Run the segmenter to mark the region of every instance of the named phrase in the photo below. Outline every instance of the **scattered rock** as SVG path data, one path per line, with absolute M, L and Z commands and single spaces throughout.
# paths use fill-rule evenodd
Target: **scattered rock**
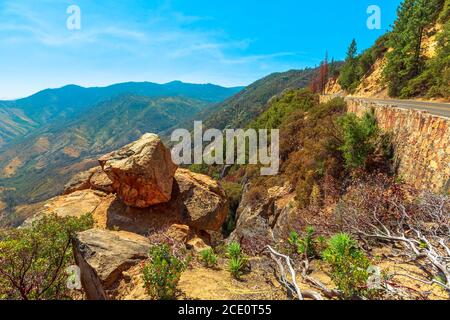
M 104 192 L 107 193 L 113 193 L 114 191 L 113 187 L 113 183 L 106 173 L 100 168 L 102 167 L 96 167 L 90 171 L 94 172 L 93 173 L 90 179 L 90 188 L 95 190 L 99 190 Z
M 260 246 L 273 242 L 274 238 L 274 229 L 283 211 L 288 210 L 286 200 L 292 197 L 289 186 L 275 187 L 268 190 L 267 196 L 264 200 L 256 202 L 249 198 L 245 192 L 237 212 L 237 217 L 236 228 L 227 240 L 230 242 L 235 241 L 242 242 L 244 239 L 246 243 Z
M 96 229 L 92 229 L 77 234 L 73 241 L 74 254 L 76 262 L 81 271 L 81 281 L 87 297 L 90 300 L 105 300 L 110 298 L 111 294 L 109 291 L 114 290 L 114 285 L 123 278 L 123 272 L 138 264 L 140 262 L 148 258 L 148 254 L 151 244 L 147 238 L 135 234 L 124 232 L 118 232 Z
M 166 235 L 170 238 L 177 242 L 182 243 L 186 243 L 191 233 L 190 227 L 186 225 L 174 224 L 170 226 L 166 232 Z
M 177 166 L 172 162 L 170 150 L 165 147 L 159 137 L 154 134 L 145 134 L 138 140 L 118 150 L 99 158 L 99 162 L 103 170 L 113 182 L 113 188 L 126 205 L 138 208 L 145 208 L 170 201 L 172 193 L 173 179 Z
M 198 253 L 204 250 L 211 248 L 210 246 L 206 244 L 204 240 L 201 238 L 196 236 L 187 242 L 186 247 L 189 249 L 193 250 Z
M 90 187 L 90 182 L 89 182 L 92 175 L 93 174 L 89 171 L 84 171 L 86 172 L 82 172 L 78 173 L 71 178 L 69 182 L 65 185 L 63 194 L 66 195 L 74 192 L 83 190 L 91 188 Z

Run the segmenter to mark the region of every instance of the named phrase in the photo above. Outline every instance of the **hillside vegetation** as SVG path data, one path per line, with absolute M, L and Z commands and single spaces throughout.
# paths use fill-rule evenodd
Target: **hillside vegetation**
M 280 94 L 287 89 L 294 89 L 307 87 L 313 78 L 317 70 L 315 69 L 307 69 L 303 70 L 293 70 L 282 73 L 275 73 L 261 79 L 250 85 L 234 96 L 226 100 L 212 109 L 209 109 L 200 116 L 204 119 L 204 125 L 209 128 L 223 129 L 228 127 L 231 128 L 243 128 L 265 110 L 268 102 L 271 98 Z
M 96 158 L 103 154 L 116 149 L 136 139 L 146 132 L 160 132 L 188 119 L 193 119 L 197 113 L 207 106 L 207 102 L 181 97 L 153 98 L 138 96 L 124 96 L 101 103 L 94 107 L 85 115 L 74 121 L 50 125 L 40 129 L 35 133 L 10 145 L 0 156 L 0 185 L 9 188 L 0 195 L 8 205 L 6 211 L 7 221 L 15 221 L 13 213 L 15 205 L 27 204 L 44 200 L 60 193 L 64 185 L 73 174 L 98 164 Z
M 426 274 L 418 272 L 417 291 L 411 291 L 395 270 L 387 267 L 388 261 L 374 253 L 383 249 L 384 256 L 392 257 L 393 264 L 405 264 L 405 270 L 420 268 L 435 277 L 441 277 L 441 268 L 448 274 L 448 263 L 441 265 L 428 255 L 434 249 L 439 261 L 447 256 L 450 205 L 448 196 L 418 190 L 404 183 L 396 173 L 393 163 L 393 151 L 389 134 L 380 130 L 373 112 L 368 112 L 361 118 L 346 113 L 346 104 L 342 98 L 336 98 L 327 103 L 319 104 L 316 96 L 307 90 L 292 90 L 271 101 L 269 108 L 249 126 L 256 127 L 280 128 L 280 147 L 281 171 L 279 175 L 271 177 L 260 177 L 258 165 L 234 166 L 223 180 L 226 186 L 244 184 L 244 190 L 238 210 L 230 213 L 227 229 L 231 239 L 238 239 L 247 253 L 257 255 L 268 244 L 275 243 L 280 252 L 288 253 L 295 261 L 296 269 L 308 283 L 320 283 L 306 275 L 319 271 L 317 267 L 310 267 L 314 261 L 320 261 L 320 270 L 327 270 L 343 299 L 350 299 L 361 296 L 371 299 L 427 299 L 433 296 L 440 299 L 446 297 L 449 278 L 442 277 L 433 288 L 421 288 L 420 284 L 433 283 Z M 367 288 L 370 276 L 368 265 L 373 270 L 379 269 L 386 277 L 377 288 Z M 408 258 L 398 260 L 396 245 L 401 246 L 401 254 Z M 412 247 L 404 247 L 405 240 L 413 243 Z M 428 225 L 432 221 L 440 221 L 441 225 Z M 425 258 L 410 262 L 418 255 Z M 420 245 L 421 241 L 428 243 L 426 247 Z
M 12 101 L 0 101 L 0 148 L 4 145 L 31 132 L 35 129 L 45 126 L 51 123 L 60 123 L 77 119 L 97 104 L 124 95 L 135 95 L 147 97 L 182 97 L 200 100 L 211 103 L 218 103 L 238 92 L 243 88 L 226 88 L 210 84 L 201 85 L 184 83 L 177 81 L 164 84 L 159 84 L 147 82 L 133 82 L 117 84 L 106 87 L 88 88 L 72 85 L 56 89 L 46 89 L 29 97 Z
M 367 78 L 378 68 L 382 68 L 381 77 L 378 81 L 386 88 L 389 96 L 394 97 L 407 98 L 418 97 L 450 99 L 450 13 L 450 0 L 405 0 L 398 9 L 398 18 L 393 25 L 392 30 L 377 40 L 373 46 L 358 55 L 357 43 L 353 40 L 348 50 L 346 60 L 339 77 L 339 83 L 344 90 L 350 93 L 354 93 L 363 80 Z

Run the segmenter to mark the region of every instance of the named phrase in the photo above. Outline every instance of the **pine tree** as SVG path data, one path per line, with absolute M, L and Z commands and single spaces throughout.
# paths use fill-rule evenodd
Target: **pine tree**
M 395 23 L 390 36 L 389 44 L 392 49 L 387 55 L 387 64 L 383 74 L 388 82 L 389 95 L 393 96 L 408 96 L 408 82 L 421 74 L 425 66 L 425 60 L 422 50 L 424 33 L 428 25 L 435 20 L 437 15 L 443 7 L 444 0 L 405 0 L 400 6 L 398 10 L 398 18 Z
M 357 46 L 356 40 L 354 38 L 348 49 L 346 59 L 341 71 L 339 79 L 339 83 L 343 89 L 350 92 L 354 92 L 357 86 L 359 81 L 358 72 Z

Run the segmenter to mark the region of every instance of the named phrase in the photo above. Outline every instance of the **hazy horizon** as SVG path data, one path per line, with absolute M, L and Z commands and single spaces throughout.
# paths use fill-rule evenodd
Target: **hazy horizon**
M 0 5 L 0 66 L 2 73 L 0 80 L 0 100 L 11 100 L 25 97 L 48 88 L 56 88 L 71 84 L 87 87 L 101 86 L 132 81 L 143 82 L 167 83 L 176 79 L 188 83 L 211 83 L 226 87 L 245 86 L 271 73 L 317 66 L 328 50 L 330 59 L 343 60 L 347 48 L 352 39 L 356 38 L 360 51 L 371 46 L 378 37 L 386 32 L 396 16 L 396 9 L 401 0 L 380 0 L 376 3 L 381 9 L 381 30 L 369 30 L 366 25 L 368 7 L 374 3 L 368 0 L 357 1 L 347 0 L 338 3 L 330 0 L 301 4 L 301 11 L 297 0 L 282 0 L 275 3 L 252 0 L 240 1 L 215 1 L 197 0 L 188 3 L 182 0 L 130 1 L 58 1 L 4 0 Z M 76 5 L 80 10 L 80 29 L 70 30 L 66 21 L 74 15 L 66 10 L 72 5 Z
M 151 81 L 128 81 L 116 83 L 112 83 L 103 85 L 97 85 L 89 86 L 81 85 L 73 83 L 69 83 L 61 86 L 44 88 L 30 94 L 22 97 L 12 98 L 5 98 L 0 96 L 0 101 L 13 101 L 22 99 L 27 98 L 45 90 L 55 90 L 70 86 L 75 86 L 87 89 L 92 88 L 104 88 L 109 87 L 115 85 L 129 83 L 151 83 L 159 85 L 164 85 L 169 84 L 173 82 L 180 82 L 185 84 L 202 85 L 212 85 L 222 87 L 228 89 L 238 88 L 242 87 L 246 87 L 248 85 L 238 86 L 223 86 L 218 84 L 212 83 L 197 83 L 187 82 L 179 80 L 173 80 L 171 81 L 162 83 Z

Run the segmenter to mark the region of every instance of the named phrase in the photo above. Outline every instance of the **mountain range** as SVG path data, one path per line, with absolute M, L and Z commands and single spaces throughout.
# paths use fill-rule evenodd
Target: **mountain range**
M 201 85 L 184 83 L 179 81 L 175 81 L 165 84 L 159 84 L 148 82 L 132 82 L 116 84 L 105 87 L 86 88 L 74 85 L 70 85 L 56 89 L 47 89 L 25 98 L 12 101 L 0 101 L 0 147 L 19 137 L 22 137 L 36 129 L 53 122 L 60 123 L 67 120 L 71 120 L 86 112 L 102 101 L 106 101 L 121 95 L 137 95 L 147 97 L 185 97 L 211 103 L 219 102 L 240 91 L 243 87 L 227 88 L 210 84 Z
M 136 139 L 146 132 L 152 132 L 168 136 L 174 127 L 191 127 L 194 120 L 203 120 L 207 126 L 221 129 L 231 126 L 239 127 L 264 111 L 269 100 L 289 88 L 298 88 L 307 86 L 316 72 L 313 68 L 272 74 L 244 88 L 240 87 L 226 88 L 211 84 L 201 85 L 184 83 L 176 81 L 165 84 L 146 83 L 124 83 L 102 88 L 87 88 L 71 85 L 56 89 L 48 89 L 26 98 L 13 101 L 0 101 L 0 199 L 3 203 L 3 212 L 9 222 L 15 219 L 14 212 L 23 206 L 45 200 L 61 192 L 64 185 L 74 173 L 95 166 L 100 155 L 116 149 Z

